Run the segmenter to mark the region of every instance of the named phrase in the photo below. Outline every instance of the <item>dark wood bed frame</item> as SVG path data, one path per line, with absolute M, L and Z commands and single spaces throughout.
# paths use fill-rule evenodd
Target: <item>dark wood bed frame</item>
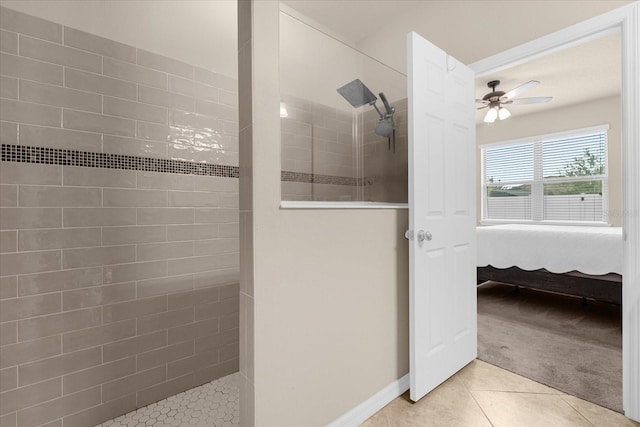
M 584 274 L 576 271 L 563 274 L 555 274 L 544 269 L 532 271 L 528 271 L 515 267 L 500 269 L 490 266 L 477 267 L 478 285 L 487 281 L 493 281 L 547 291 L 577 296 L 585 298 L 589 298 L 609 303 L 621 305 L 622 301 L 622 276 L 614 273 L 596 276 Z

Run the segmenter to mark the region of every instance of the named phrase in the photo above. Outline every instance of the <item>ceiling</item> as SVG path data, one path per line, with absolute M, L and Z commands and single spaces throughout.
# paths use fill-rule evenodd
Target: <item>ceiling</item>
M 454 1 L 312 0 L 282 0 L 289 6 L 369 55 L 378 58 L 403 72 L 405 63 L 404 34 L 413 30 L 424 36 L 463 62 L 468 64 L 624 5 L 630 1 L 526 1 L 522 0 L 502 1 Z M 514 117 L 580 103 L 617 94 L 620 90 L 620 34 L 613 34 L 500 72 L 493 76 L 481 78 L 476 83 L 476 98 L 482 98 L 489 90 L 486 85 L 487 81 L 497 79 L 502 81 L 499 90 L 507 91 L 530 80 L 539 80 L 541 84 L 520 96 L 552 96 L 553 100 L 546 104 L 514 106 L 510 109 Z M 479 112 L 477 116 L 481 124 L 484 114 Z M 536 25 L 522 25 L 526 21 Z

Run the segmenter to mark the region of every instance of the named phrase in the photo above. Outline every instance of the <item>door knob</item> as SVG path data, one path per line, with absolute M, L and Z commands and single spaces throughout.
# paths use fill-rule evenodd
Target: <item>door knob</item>
M 412 240 L 413 238 L 413 231 L 411 230 L 406 230 L 404 237 L 408 240 Z
M 431 241 L 432 239 L 432 234 L 428 231 L 419 230 L 417 234 L 418 241 L 421 242 L 419 243 L 426 241 L 424 240 Z

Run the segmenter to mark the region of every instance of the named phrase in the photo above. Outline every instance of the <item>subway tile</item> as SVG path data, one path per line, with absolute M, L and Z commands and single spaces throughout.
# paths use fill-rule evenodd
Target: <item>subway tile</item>
M 225 164 L 220 162 L 218 156 L 215 156 L 217 150 L 205 147 L 197 147 L 189 145 L 185 145 L 176 143 L 170 143 L 168 146 L 168 159 L 183 161 L 197 163 L 204 163 Z
M 119 378 L 136 373 L 136 357 L 130 357 L 128 358 L 119 360 L 68 374 L 63 377 L 63 392 L 65 395 Z
M 61 312 L 61 299 L 59 294 L 56 293 L 52 294 L 47 294 L 0 300 L 0 322 L 10 321 L 56 313 Z
M 216 80 L 216 86 L 221 89 L 233 92 L 238 92 L 238 80 L 235 78 L 219 74 L 218 73 Z
M 195 317 L 197 321 L 215 317 L 219 317 L 239 312 L 239 302 L 238 296 L 222 300 L 196 306 L 195 311 Z
M 18 296 L 17 287 L 17 276 L 8 276 L 0 278 L 0 300 L 5 299 L 11 298 L 15 298 Z
M 166 261 L 152 261 L 150 262 L 141 262 L 126 264 L 121 264 L 105 266 L 103 279 L 105 284 L 111 284 L 135 281 L 160 277 L 166 275 L 167 268 Z
M 135 283 L 123 283 L 121 284 L 94 287 L 76 290 L 66 291 L 62 294 L 63 308 L 64 311 L 75 310 L 83 308 L 133 300 L 136 296 L 136 287 Z
M 0 208 L 0 229 L 44 228 L 60 227 L 62 223 L 62 209 L 56 208 Z
M 2 415 L 20 410 L 55 398 L 61 395 L 61 378 L 55 378 L 50 380 L 17 389 L 0 395 L 3 403 L 0 407 L 0 415 Z
M 65 109 L 63 115 L 63 127 L 67 129 L 109 134 L 123 136 L 134 136 L 135 130 L 135 121 L 128 119 L 85 112 Z
M 193 342 L 184 342 L 157 349 L 137 355 L 138 369 L 141 370 L 146 370 L 157 366 L 164 365 L 170 362 L 190 356 L 194 354 L 194 346 Z
M 213 271 L 194 274 L 194 287 L 197 289 L 239 282 L 239 267 L 234 268 L 221 269 Z
M 138 208 L 137 219 L 139 225 L 171 224 L 189 224 L 194 222 L 194 211 L 190 208 Z
M 102 140 L 101 134 L 65 129 L 29 125 L 21 123 L 19 127 L 20 131 L 20 145 L 78 150 L 80 151 L 101 152 Z
M 18 99 L 18 84 L 19 80 L 11 77 L 5 76 L 0 76 L 0 97 L 3 98 Z
M 25 34 L 54 42 L 61 43 L 62 39 L 62 26 L 59 24 L 5 7 L 0 7 L 0 28 L 11 31 Z
M 235 282 L 237 283 L 232 283 L 224 285 L 220 287 L 220 299 L 223 300 L 233 298 L 237 298 L 239 295 L 239 283 Z
M 109 58 L 105 57 L 103 60 L 103 74 L 112 77 L 162 89 L 167 89 L 167 75 L 157 71 Z
M 19 47 L 21 56 L 69 67 L 77 68 L 83 70 L 97 73 L 101 73 L 102 69 L 102 58 L 97 55 L 38 39 L 20 35 L 20 45 Z
M 174 310 L 182 308 L 198 306 L 218 301 L 220 297 L 219 288 L 215 287 L 211 287 L 202 289 L 188 290 L 185 292 L 178 292 L 179 290 L 172 292 L 168 297 L 168 306 L 169 310 Z
M 222 316 L 219 319 L 219 330 L 222 331 L 239 328 L 239 313 L 235 313 L 230 315 Z
M 0 274 L 4 276 L 8 276 L 16 274 L 23 274 L 57 270 L 61 269 L 61 255 L 59 250 L 52 251 L 43 251 L 19 253 L 0 254 Z
M 219 74 L 209 70 L 199 67 L 195 67 L 195 80 L 199 82 L 204 83 L 210 86 L 218 87 L 218 80 L 220 76 Z
M 100 206 L 102 201 L 102 193 L 100 188 L 64 187 L 40 186 L 33 186 L 21 185 L 19 190 L 20 206 L 29 207 L 85 207 Z
M 20 320 L 18 323 L 18 336 L 21 341 L 34 339 L 90 327 L 98 326 L 101 321 L 101 312 L 99 307 L 38 317 Z
M 22 342 L 15 344 L 4 346 L 0 348 L 0 368 L 4 368 L 32 362 L 62 354 L 62 341 L 59 335 Z
M 146 280 L 137 282 L 138 298 L 142 298 L 160 295 L 166 295 L 170 293 L 169 300 L 174 293 L 180 293 L 184 291 L 193 289 L 193 275 L 184 275 L 186 276 L 167 277 L 156 279 Z M 183 307 L 175 307 L 179 309 Z
M 218 225 L 219 233 L 219 237 L 239 237 L 239 223 L 223 223 L 225 224 L 220 224 Z
M 17 130 L 18 128 L 18 124 L 9 122 L 0 121 L 0 143 L 5 144 L 16 145 L 18 142 L 18 134 Z
M 223 194 L 220 196 L 221 200 L 221 204 L 220 206 L 224 208 L 239 209 L 239 194 L 227 193 L 228 194 Z
M 79 186 L 102 187 L 136 188 L 136 171 L 114 169 L 79 167 L 65 166 L 63 171 L 64 175 L 63 182 L 65 186 Z
M 44 380 L 101 364 L 101 347 L 97 347 L 61 355 L 38 361 L 19 365 L 19 383 L 21 386 L 35 383 Z
M 21 275 L 18 280 L 18 292 L 20 296 L 25 296 L 45 293 L 58 292 L 64 290 L 97 286 L 102 285 L 102 268 L 86 268 L 79 269 L 55 271 L 44 273 L 25 275 Z
M 17 366 L 0 370 L 0 393 L 11 390 L 17 388 Z M 4 399 L 1 396 L 0 399 Z
M 167 191 L 133 189 L 103 189 L 103 203 L 105 207 L 167 207 Z
M 132 63 L 136 62 L 136 52 L 134 47 L 124 44 L 89 33 L 68 27 L 64 27 L 64 44 L 73 47 L 105 56 L 118 59 Z
M 80 227 L 103 226 L 115 226 L 136 225 L 136 208 L 63 208 L 63 227 Z
M 149 334 L 137 336 L 104 345 L 103 350 L 103 362 L 106 363 L 110 361 L 116 360 L 133 355 L 136 355 L 166 346 L 166 331 L 161 331 Z
M 237 252 L 239 251 L 239 240 L 236 238 L 223 238 L 219 239 L 205 240 L 196 241 L 194 249 L 196 256 L 201 255 L 213 255 L 222 253 Z
M 100 228 L 76 228 L 74 229 L 48 229 L 26 230 L 20 230 L 18 234 L 18 247 L 20 251 L 32 251 L 50 249 L 98 246 L 101 244 L 101 232 Z
M 81 110 L 96 112 L 100 113 L 102 108 L 100 95 L 66 88 L 59 86 L 34 82 L 26 80 L 20 80 L 20 100 L 23 101 Z
M 195 108 L 196 113 L 202 114 L 214 117 L 225 120 L 238 122 L 238 112 L 237 108 L 232 107 L 218 103 L 203 100 L 199 99 L 196 99 Z
M 192 240 L 209 239 L 218 237 L 218 230 L 216 226 L 211 224 L 199 224 L 195 225 L 167 225 L 167 241 L 179 241 Z
M 136 129 L 136 136 L 143 139 L 153 140 L 165 142 L 168 142 L 170 133 L 170 128 L 165 125 L 161 125 L 153 123 L 138 121 Z
M 220 124 L 222 133 L 225 134 L 237 137 L 239 136 L 239 125 L 237 121 L 220 120 L 219 123 Z
M 192 79 L 194 76 L 194 68 L 190 65 L 174 59 L 163 56 L 147 51 L 138 48 L 137 53 L 137 63 L 142 66 L 166 72 L 172 74 Z
M 114 264 L 130 263 L 136 261 L 136 252 L 134 244 L 125 246 L 110 246 L 75 249 L 67 250 L 63 251 L 63 269 L 99 266 Z
M 36 427 L 50 420 L 55 420 L 100 404 L 101 400 L 101 388 L 98 386 L 93 388 L 76 393 L 64 396 L 29 408 L 18 412 L 18 426 L 23 427 Z
M 192 341 L 200 337 L 217 333 L 219 330 L 219 318 L 212 318 L 201 321 L 178 326 L 168 329 L 168 344 L 171 345 L 179 342 L 188 341 Z
M 199 368 L 214 365 L 218 363 L 218 351 L 211 351 L 209 352 L 205 352 L 172 362 L 167 365 L 167 378 L 170 379 L 185 375 L 185 374 L 192 373 Z
M 239 183 L 237 178 L 232 178 L 209 176 L 194 176 L 195 184 L 195 190 L 198 191 L 225 192 L 233 192 L 238 193 L 239 189 Z
M 5 427 L 16 427 L 17 425 L 17 413 L 14 412 L 3 416 L 0 416 L 0 426 Z
M 177 275 L 207 271 L 238 266 L 238 253 L 232 253 L 230 254 L 224 254 L 208 256 L 199 256 L 187 258 L 168 260 L 168 276 Z
M 117 98 L 105 97 L 103 101 L 103 113 L 110 115 L 164 124 L 167 124 L 167 110 L 166 108 L 149 105 Z
M 0 206 L 5 207 L 13 207 L 17 206 L 18 200 L 18 185 L 0 185 Z
M 172 127 L 172 129 L 179 129 L 184 135 L 174 135 L 172 141 L 173 142 L 183 142 L 190 145 L 196 145 L 195 137 L 188 136 L 184 138 L 186 130 L 181 128 L 189 128 L 203 131 L 203 133 L 211 134 L 215 135 L 221 133 L 222 126 L 220 122 L 215 116 L 187 111 L 171 110 L 169 113 L 169 123 Z M 204 138 L 199 137 L 197 143 L 201 142 Z M 213 143 L 210 144 L 210 148 L 215 148 Z
M 62 167 L 54 165 L 34 164 L 7 162 L 3 162 L 0 171 L 0 181 L 5 184 L 29 184 L 52 185 L 61 185 L 62 181 Z
M 238 92 L 234 91 L 220 90 L 219 95 L 219 99 L 216 101 L 221 104 L 237 109 L 238 107 Z M 236 127 L 237 125 L 237 116 L 236 118 Z
M 8 322 L 4 323 L 0 323 L 0 346 L 10 345 L 17 342 L 17 322 Z
M 188 374 L 181 377 L 162 383 L 141 391 L 137 392 L 138 406 L 144 406 L 149 404 L 192 388 L 194 384 L 193 374 Z
M 155 172 L 139 171 L 137 174 L 137 187 L 143 189 L 154 189 L 175 190 L 194 191 L 194 186 L 195 178 L 193 175 L 173 174 L 161 172 Z
M 194 252 L 193 242 L 185 241 L 187 242 L 173 242 L 145 244 L 139 245 L 137 247 L 137 261 L 149 261 L 193 256 Z
M 195 209 L 195 223 L 234 223 L 238 222 L 239 218 L 238 210 L 234 209 L 226 209 L 222 208 L 216 209 L 204 208 L 199 209 Z
M 65 86 L 72 88 L 105 95 L 133 100 L 136 99 L 136 83 L 115 79 L 109 77 L 68 68 L 65 68 Z
M 60 127 L 61 119 L 61 108 L 55 107 L 7 99 L 0 99 L 0 115 L 4 120 L 23 123 L 27 123 L 47 126 Z
M 18 35 L 17 33 L 4 30 L 0 30 L 0 51 L 9 53 L 18 55 Z
M 152 314 L 167 311 L 167 300 L 165 296 L 161 296 L 159 297 L 146 298 L 103 306 L 103 323 L 105 324 Z
M 74 352 L 75 351 L 100 345 L 112 343 L 124 339 L 130 338 L 136 335 L 136 319 L 130 319 L 113 323 L 102 326 L 93 327 L 65 333 L 62 339 L 64 353 Z
M 171 108 L 188 111 L 194 111 L 194 98 L 180 94 L 169 92 L 146 86 L 139 86 L 138 91 L 138 101 L 142 103 Z
M 20 78 L 58 85 L 63 85 L 63 67 L 56 65 L 13 55 L 2 53 L 0 56 L 0 74 L 6 75 L 11 77 Z
M 219 349 L 219 358 L 221 362 L 237 359 L 239 358 L 239 342 L 233 342 L 233 343 L 226 345 Z
M 194 322 L 194 311 L 193 307 L 189 307 L 183 309 L 165 312 L 151 315 L 138 318 L 138 334 L 145 334 L 161 330 L 165 330 L 173 327 Z
M 163 242 L 167 240 L 167 226 L 132 226 L 130 227 L 109 227 L 103 229 L 103 245 L 107 246 L 112 245 L 137 244 L 159 242 Z
M 124 394 L 120 397 L 109 402 L 101 404 L 91 408 L 68 416 L 64 418 L 64 427 L 83 427 L 97 425 L 132 411 L 136 409 L 136 394 L 128 390 L 131 394 Z
M 170 75 L 168 78 L 168 87 L 169 91 L 186 95 L 191 97 L 195 97 L 213 101 L 218 101 L 218 89 L 214 87 L 194 81 L 195 80 L 181 78 L 176 76 Z
M 232 359 L 215 365 L 209 366 L 199 369 L 194 372 L 194 385 L 201 385 L 231 374 L 239 371 L 239 359 Z
M 195 353 L 204 352 L 223 348 L 223 347 L 234 343 L 238 343 L 239 337 L 239 333 L 238 329 L 233 329 L 202 337 L 195 340 Z
M 128 393 L 136 392 L 162 382 L 166 380 L 166 366 L 160 366 L 158 367 L 137 373 L 134 375 L 130 376 L 106 383 L 102 385 L 102 396 L 104 402 L 108 402 L 118 398 Z
M 134 138 L 120 137 L 108 135 L 104 135 L 103 140 L 103 152 L 113 154 L 148 157 L 165 158 L 167 157 L 167 144 L 164 142 L 147 140 Z

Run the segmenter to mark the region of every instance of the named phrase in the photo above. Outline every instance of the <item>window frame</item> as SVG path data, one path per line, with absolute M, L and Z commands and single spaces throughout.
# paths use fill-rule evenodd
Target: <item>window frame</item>
M 507 224 L 533 224 L 556 225 L 604 226 L 610 226 L 608 212 L 609 196 L 608 185 L 609 177 L 608 154 L 609 149 L 608 132 L 610 128 L 609 124 L 595 126 L 501 141 L 479 145 L 481 166 L 480 193 L 480 202 L 481 211 L 480 224 L 484 225 Z M 508 181 L 504 185 L 525 184 L 531 185 L 531 219 L 487 219 L 488 207 L 487 191 L 489 186 L 486 180 L 486 149 L 504 146 L 526 145 L 531 143 L 533 147 L 533 178 L 529 180 Z M 543 172 L 542 145 L 544 141 L 559 139 L 564 139 L 601 132 L 605 133 L 604 167 L 605 173 L 601 175 L 591 175 L 576 177 L 563 177 L 543 178 Z M 544 220 L 544 185 L 551 183 L 569 182 L 572 181 L 602 181 L 602 221 L 549 220 Z M 533 192 L 538 192 L 537 197 Z

